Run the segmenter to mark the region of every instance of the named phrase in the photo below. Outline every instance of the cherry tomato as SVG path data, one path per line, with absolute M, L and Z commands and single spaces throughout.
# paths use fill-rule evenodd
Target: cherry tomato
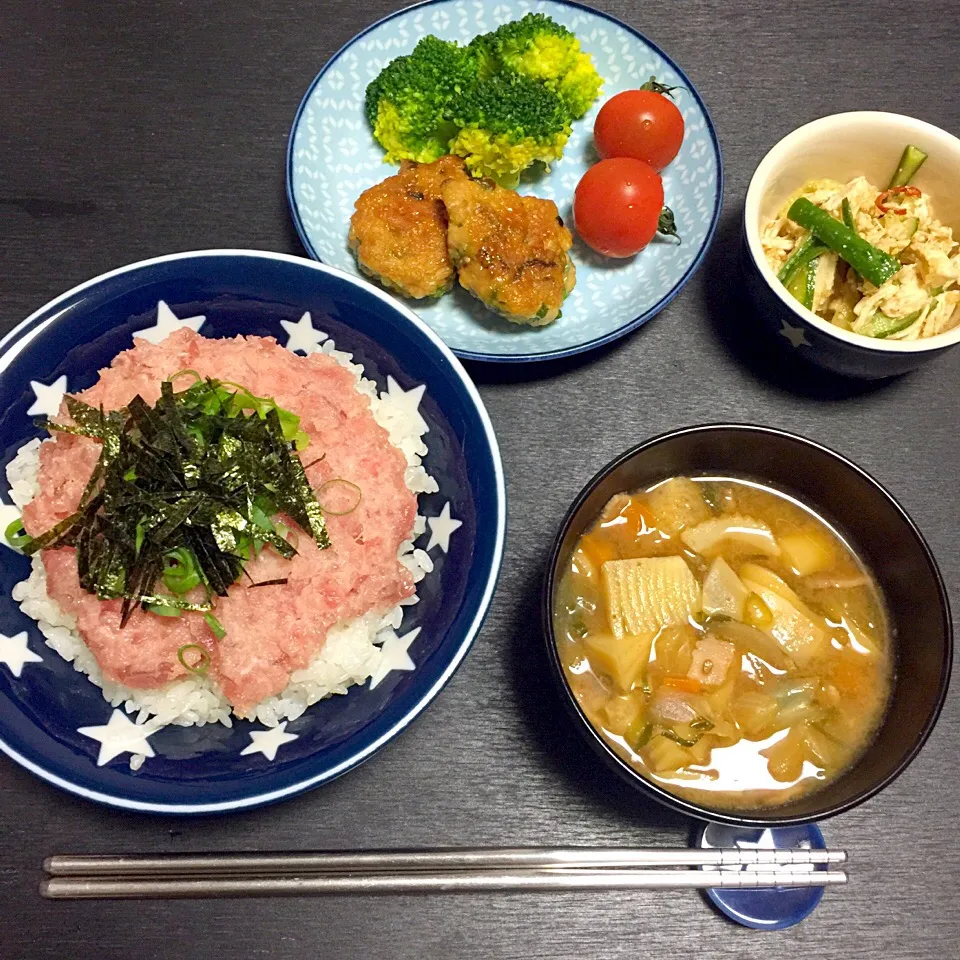
M 597 150 L 601 158 L 618 157 L 630 157 L 647 162 L 659 172 L 674 159 L 679 151 L 684 135 L 684 122 L 678 107 L 665 95 L 649 90 L 638 89 L 620 92 L 604 104 L 595 120 L 594 137 Z
M 661 177 L 648 163 L 631 158 L 612 158 L 599 161 L 584 174 L 575 191 L 573 210 L 576 229 L 585 243 L 597 252 L 610 257 L 623 258 L 634 255 L 646 246 L 657 232 L 658 218 L 665 202 Z

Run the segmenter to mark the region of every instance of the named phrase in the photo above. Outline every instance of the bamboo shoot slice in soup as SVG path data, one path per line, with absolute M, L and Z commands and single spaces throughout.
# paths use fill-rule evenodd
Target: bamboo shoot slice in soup
M 561 576 L 554 603 L 555 634 L 566 679 L 585 716 L 610 747 L 639 773 L 687 800 L 718 809 L 772 808 L 819 789 L 853 765 L 873 739 L 883 719 L 893 684 L 893 640 L 884 602 L 875 579 L 848 543 L 810 507 L 777 490 L 743 477 L 670 477 L 645 490 L 617 494 L 579 540 Z

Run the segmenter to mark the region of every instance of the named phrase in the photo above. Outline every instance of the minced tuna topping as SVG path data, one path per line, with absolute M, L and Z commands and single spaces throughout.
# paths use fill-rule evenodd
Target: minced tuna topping
M 237 714 L 244 716 L 260 701 L 283 690 L 294 671 L 304 668 L 323 646 L 328 629 L 335 624 L 370 612 L 386 611 L 415 591 L 411 574 L 398 560 L 399 545 L 410 538 L 416 514 L 416 497 L 404 483 L 406 460 L 375 420 L 351 372 L 323 353 L 303 358 L 279 346 L 272 338 L 250 337 L 213 341 L 184 328 L 157 345 L 140 340 L 133 349 L 120 353 L 94 386 L 76 396 L 87 404 L 109 411 L 122 409 L 138 394 L 150 405 L 158 401 L 161 382 L 182 370 L 194 370 L 202 377 L 233 381 L 297 414 L 310 443 L 300 455 L 314 491 L 336 477 L 357 485 L 363 493 L 356 507 L 344 515 L 326 515 L 331 546 L 323 550 L 288 518 L 298 554 L 287 560 L 268 547 L 245 565 L 248 574 L 216 603 L 216 616 L 225 634 L 218 640 L 201 614 L 165 618 L 138 608 L 124 627 L 120 625 L 121 600 L 101 600 L 80 587 L 74 548 L 46 549 L 42 554 L 50 596 L 77 620 L 77 629 L 108 678 L 132 688 L 158 688 L 189 673 L 177 653 L 190 643 L 200 645 L 210 654 L 209 676 L 219 684 Z M 74 513 L 100 454 L 100 443 L 85 437 L 59 432 L 40 448 L 39 494 L 22 510 L 26 533 L 36 536 Z M 287 582 L 252 590 L 249 583 L 283 579 Z M 68 419 L 64 406 L 58 420 Z

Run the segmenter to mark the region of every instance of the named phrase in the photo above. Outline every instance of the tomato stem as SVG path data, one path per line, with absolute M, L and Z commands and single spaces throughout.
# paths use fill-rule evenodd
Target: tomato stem
M 658 220 L 657 232 L 667 236 L 676 237 L 679 242 L 681 238 L 677 231 L 675 217 L 674 213 L 668 206 L 664 206 L 661 211 Z
M 685 88 L 678 86 L 671 86 L 663 84 L 657 81 L 655 76 L 651 75 L 648 81 L 641 85 L 640 89 L 655 92 L 673 99 L 673 90 L 681 90 Z

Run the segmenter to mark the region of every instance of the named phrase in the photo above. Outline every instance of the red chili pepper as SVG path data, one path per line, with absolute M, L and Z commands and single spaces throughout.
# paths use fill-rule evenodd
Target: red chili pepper
M 898 186 L 883 191 L 878 196 L 876 200 L 876 206 L 881 212 L 885 214 L 892 211 L 886 205 L 886 201 L 891 197 L 897 195 L 916 197 L 921 197 L 921 192 L 918 188 L 911 186 Z M 894 208 L 892 212 L 898 215 L 906 215 L 906 208 L 900 207 Z

